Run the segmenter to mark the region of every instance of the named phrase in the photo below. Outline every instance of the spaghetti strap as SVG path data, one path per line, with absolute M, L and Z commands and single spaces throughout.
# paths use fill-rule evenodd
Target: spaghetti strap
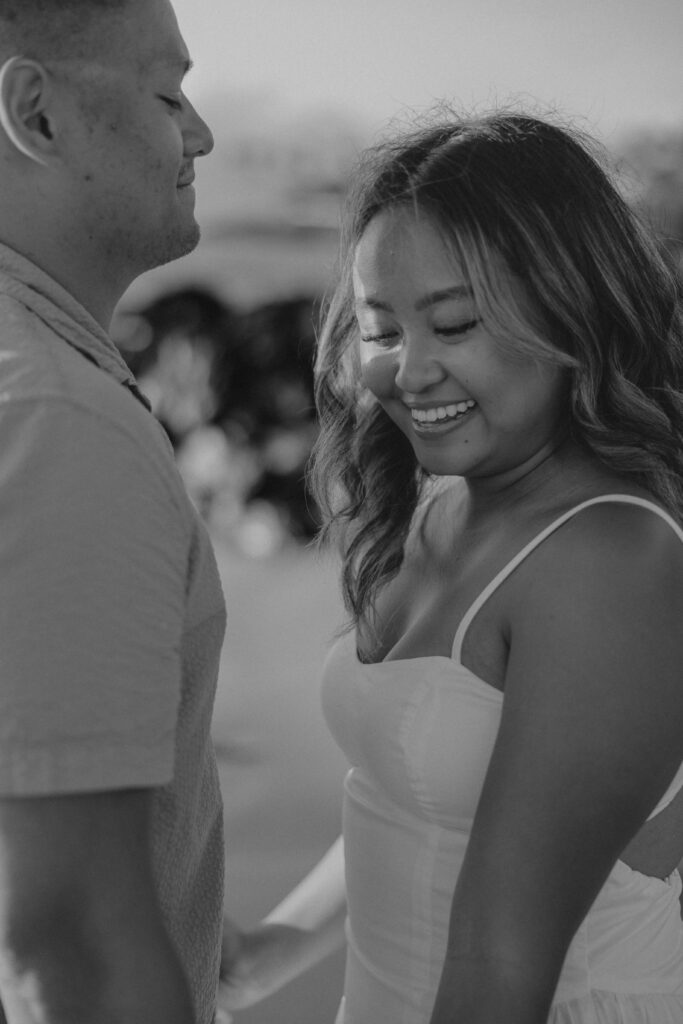
M 475 600 L 463 617 L 456 632 L 452 648 L 452 657 L 459 665 L 461 661 L 462 645 L 467 630 L 476 615 L 493 593 L 530 553 L 555 531 L 579 512 L 593 505 L 612 502 L 638 505 L 651 510 L 665 520 L 672 528 L 683 543 L 683 530 L 669 514 L 651 501 L 630 495 L 622 494 L 608 494 L 589 499 L 572 508 L 552 522 L 526 545 L 517 555 L 513 557 L 489 583 Z

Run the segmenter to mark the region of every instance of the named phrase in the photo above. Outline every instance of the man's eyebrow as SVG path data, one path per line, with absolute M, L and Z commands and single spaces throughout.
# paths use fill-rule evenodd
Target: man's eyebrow
M 430 292 L 415 303 L 415 311 L 421 311 L 433 305 L 452 299 L 472 298 L 472 289 L 466 285 L 456 285 L 451 287 Z M 356 303 L 357 307 L 363 307 L 381 310 L 389 312 L 393 311 L 390 305 L 372 296 L 359 297 Z

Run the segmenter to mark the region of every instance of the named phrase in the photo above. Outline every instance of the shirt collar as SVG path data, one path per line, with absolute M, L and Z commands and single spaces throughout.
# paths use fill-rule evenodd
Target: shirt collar
M 76 299 L 44 271 L 28 259 L 0 242 L 0 292 L 12 296 L 29 309 L 66 342 L 121 383 L 136 389 L 135 379 L 115 345 L 105 331 Z

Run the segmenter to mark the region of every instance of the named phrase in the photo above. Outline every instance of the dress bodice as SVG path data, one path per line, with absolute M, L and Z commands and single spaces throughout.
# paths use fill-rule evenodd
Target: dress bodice
M 499 726 L 503 695 L 453 660 L 443 656 L 364 664 L 357 659 L 354 635 L 346 635 L 331 651 L 324 670 L 323 704 L 329 729 L 352 765 L 369 776 L 398 807 L 445 828 L 470 828 Z

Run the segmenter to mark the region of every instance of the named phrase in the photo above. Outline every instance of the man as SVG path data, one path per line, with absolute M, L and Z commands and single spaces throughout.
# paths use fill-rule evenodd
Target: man
M 198 239 L 192 184 L 194 160 L 212 150 L 212 135 L 182 93 L 182 81 L 190 62 L 169 0 L 0 0 L 0 574 L 0 996 L 9 1024 L 207 1024 L 214 1019 L 220 954 L 223 859 L 221 805 L 209 729 L 224 623 L 224 605 L 211 547 L 175 472 L 170 447 L 106 332 L 116 303 L 135 275 L 192 250 Z

